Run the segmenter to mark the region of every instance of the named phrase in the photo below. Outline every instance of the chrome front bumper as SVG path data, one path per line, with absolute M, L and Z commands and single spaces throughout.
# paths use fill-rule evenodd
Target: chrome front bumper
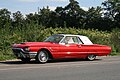
M 18 59 L 21 58 L 32 58 L 30 59 L 34 58 L 33 59 L 37 56 L 37 52 L 26 52 L 21 48 L 12 48 L 13 52 Z

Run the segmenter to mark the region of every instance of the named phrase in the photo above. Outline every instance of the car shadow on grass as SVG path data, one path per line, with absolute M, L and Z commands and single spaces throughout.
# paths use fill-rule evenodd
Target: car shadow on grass
M 12 64 L 10 65 L 15 64 L 19 65 L 24 64 L 42 64 L 37 62 L 38 61 L 32 60 L 29 62 L 23 62 L 20 60 L 14 60 L 16 61 L 13 60 L 9 61 L 11 60 L 7 61 L 0 61 L 0 64 Z M 50 63 L 50 64 L 53 63 L 57 63 L 70 62 L 83 62 L 84 61 L 85 62 L 89 60 L 83 59 L 56 59 L 54 60 L 50 60 L 45 64 Z M 93 61 L 101 61 L 103 59 L 96 59 Z

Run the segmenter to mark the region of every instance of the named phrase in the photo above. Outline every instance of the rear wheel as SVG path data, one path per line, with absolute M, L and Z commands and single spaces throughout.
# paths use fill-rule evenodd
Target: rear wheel
M 36 60 L 41 63 L 46 63 L 48 61 L 49 57 L 48 52 L 44 50 L 43 50 L 39 52 L 37 56 Z
M 92 61 L 96 59 L 96 56 L 94 55 L 88 55 L 87 58 L 87 60 Z

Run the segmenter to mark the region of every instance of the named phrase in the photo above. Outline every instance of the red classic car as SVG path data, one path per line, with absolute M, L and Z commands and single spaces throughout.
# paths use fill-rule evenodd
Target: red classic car
M 95 56 L 102 56 L 109 55 L 111 52 L 111 47 L 103 45 L 95 44 L 94 44 L 90 41 L 88 37 L 80 35 L 61 34 L 57 34 L 53 35 L 49 37 L 43 42 L 26 42 L 19 44 L 14 44 L 12 47 L 13 52 L 16 56 L 17 58 L 22 60 L 23 61 L 30 61 L 31 59 L 35 59 L 39 62 L 41 63 L 45 63 L 50 59 L 54 59 L 71 58 L 84 58 L 89 60 L 93 60 L 97 57 Z

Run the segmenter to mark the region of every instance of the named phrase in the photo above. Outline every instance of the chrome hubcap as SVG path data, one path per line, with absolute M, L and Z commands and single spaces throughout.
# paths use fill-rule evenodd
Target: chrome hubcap
M 48 58 L 48 57 L 45 52 L 41 51 L 39 55 L 39 58 L 40 62 L 47 62 Z
M 88 58 L 89 60 L 93 60 L 97 57 L 94 55 L 89 55 Z

